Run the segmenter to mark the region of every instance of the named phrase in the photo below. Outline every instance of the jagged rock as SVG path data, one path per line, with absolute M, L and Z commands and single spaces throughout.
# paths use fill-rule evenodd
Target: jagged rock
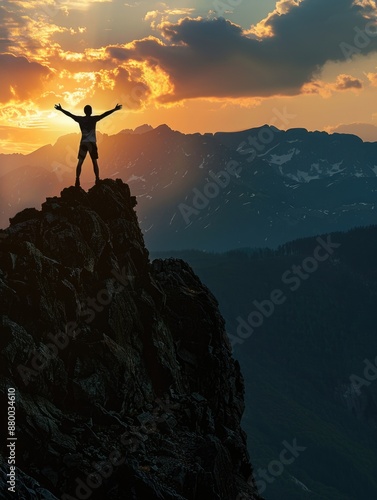
M 2 317 L 0 325 L 0 391 L 4 394 L 9 386 L 16 388 L 17 442 L 17 471 L 21 495 L 27 498 L 67 498 L 120 499 L 234 499 L 241 494 L 246 498 L 259 499 L 255 486 L 250 479 L 252 471 L 240 422 L 244 408 L 243 382 L 238 363 L 233 360 L 216 300 L 184 261 L 176 260 L 150 262 L 134 209 L 136 201 L 123 181 L 106 179 L 87 192 L 73 187 L 63 190 L 60 197 L 47 198 L 40 211 L 28 209 L 15 216 L 0 243 L 0 310 Z M 2 453 L 0 481 L 4 482 L 6 456 Z

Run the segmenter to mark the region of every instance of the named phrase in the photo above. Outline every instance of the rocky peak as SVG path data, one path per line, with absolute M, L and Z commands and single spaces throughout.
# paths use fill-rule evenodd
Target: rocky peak
M 39 211 L 30 207 L 16 215 L 0 239 L 1 352 L 0 389 L 4 396 L 8 387 L 16 388 L 17 470 L 17 490 L 20 498 L 69 499 L 89 498 L 98 499 L 259 499 L 251 475 L 252 471 L 246 448 L 246 437 L 239 424 L 244 409 L 243 382 L 238 363 L 232 358 L 221 315 L 214 297 L 184 261 L 171 259 L 150 262 L 134 208 L 137 201 L 123 181 L 106 179 L 86 192 L 72 187 L 63 190 L 60 197 L 48 198 Z M 6 450 L 1 452 L 0 483 L 7 480 Z

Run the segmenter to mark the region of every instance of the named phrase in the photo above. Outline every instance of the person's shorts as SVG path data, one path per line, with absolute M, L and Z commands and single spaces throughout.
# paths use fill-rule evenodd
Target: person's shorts
M 89 153 L 91 158 L 94 159 L 98 159 L 98 153 L 97 144 L 94 142 L 81 142 L 80 145 L 78 155 L 78 159 L 84 159 L 86 156 L 89 151 Z

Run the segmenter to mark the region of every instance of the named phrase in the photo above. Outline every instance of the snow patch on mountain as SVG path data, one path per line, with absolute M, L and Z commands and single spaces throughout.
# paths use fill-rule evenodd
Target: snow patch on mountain
M 140 180 L 144 182 L 146 182 L 145 178 L 141 176 L 137 176 L 133 174 L 128 178 L 129 179 L 125 182 L 129 183 L 133 181 L 137 181 Z
M 343 168 L 343 169 L 340 168 L 343 163 L 343 160 L 340 161 L 340 162 L 333 164 L 331 170 L 328 171 L 328 174 L 330 177 L 339 173 L 347 169 Z
M 266 156 L 268 154 L 273 150 L 277 148 L 280 144 L 279 142 L 278 144 L 277 144 L 266 151 L 265 153 L 261 154 L 258 155 L 259 158 L 262 157 Z M 276 155 L 272 155 L 270 156 L 274 156 Z
M 295 484 L 300 487 L 303 491 L 307 492 L 311 492 L 311 491 L 305 484 L 300 481 L 295 477 L 291 475 L 290 476 L 290 477 Z
M 269 163 L 272 164 L 278 165 L 282 165 L 286 163 L 291 160 L 294 155 L 296 151 L 295 147 L 294 149 L 290 150 L 288 154 L 280 155 L 272 154 Z

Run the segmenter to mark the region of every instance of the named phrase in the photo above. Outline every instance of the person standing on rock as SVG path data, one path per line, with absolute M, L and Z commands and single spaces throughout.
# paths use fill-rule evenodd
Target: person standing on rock
M 79 123 L 82 134 L 78 155 L 78 162 L 76 170 L 76 179 L 75 186 L 80 187 L 80 177 L 82 165 L 87 153 L 89 152 L 91 158 L 96 179 L 96 184 L 100 181 L 99 174 L 99 169 L 97 160 L 98 158 L 98 152 L 96 138 L 96 123 L 107 116 L 122 108 L 122 104 L 118 104 L 112 109 L 107 111 L 100 115 L 92 116 L 92 107 L 89 105 L 85 105 L 84 110 L 85 116 L 77 116 L 62 108 L 60 104 L 56 104 L 55 108 Z

